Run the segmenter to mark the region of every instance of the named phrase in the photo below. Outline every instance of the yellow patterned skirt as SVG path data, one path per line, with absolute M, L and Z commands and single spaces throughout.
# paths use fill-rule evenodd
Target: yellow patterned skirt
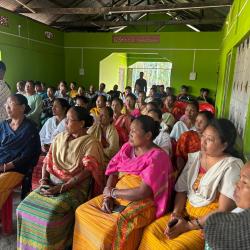
M 126 209 L 119 213 L 114 213 L 108 214 L 101 211 L 101 208 L 103 200 L 103 196 L 101 195 L 78 207 L 76 211 L 73 245 L 73 250 L 80 250 L 84 249 L 91 250 L 95 250 L 99 249 L 106 250 L 116 249 L 123 250 L 127 249 L 128 250 L 138 249 L 144 227 L 150 224 L 155 218 L 155 207 L 153 201 L 149 199 L 134 202 L 130 202 L 123 200 L 116 200 L 116 203 L 123 205 L 127 205 Z M 139 186 L 141 182 L 141 177 L 134 175 L 123 175 L 119 180 L 116 186 L 118 188 L 133 188 Z
M 25 175 L 15 172 L 8 172 L 4 173 L 1 173 L 0 176 L 0 210 L 15 186 L 17 186 L 22 180 L 24 176 Z
M 168 249 L 175 250 L 204 250 L 204 240 L 202 236 L 202 230 L 194 230 L 184 233 L 173 239 L 168 239 L 164 233 L 166 226 L 170 219 L 170 213 L 168 215 L 161 217 L 146 228 L 145 228 L 139 249 L 140 250 L 155 250 L 155 249 L 159 250 L 164 249 L 164 250 Z M 218 208 L 218 201 L 217 201 L 203 207 L 193 207 L 187 200 L 186 207 L 186 212 L 188 216 L 192 219 L 202 217 L 208 214 Z

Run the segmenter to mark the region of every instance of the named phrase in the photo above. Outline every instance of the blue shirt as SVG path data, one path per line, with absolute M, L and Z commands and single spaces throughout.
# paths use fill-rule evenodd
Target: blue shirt
M 10 126 L 10 120 L 6 120 L 0 123 L 0 164 L 12 162 L 15 168 L 10 171 L 20 172 L 18 173 L 26 174 L 29 169 L 34 167 L 37 163 L 41 151 L 40 138 L 36 126 L 29 118 L 25 118 L 21 124 L 15 132 Z

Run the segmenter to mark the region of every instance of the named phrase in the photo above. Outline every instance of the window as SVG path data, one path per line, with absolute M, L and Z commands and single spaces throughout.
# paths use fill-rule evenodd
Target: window
M 132 88 L 134 88 L 134 85 L 136 81 L 139 77 L 140 72 L 144 72 L 144 79 L 148 80 L 147 81 L 147 85 L 149 91 L 152 85 L 164 85 L 165 87 L 170 86 L 170 79 L 171 75 L 172 63 L 170 62 L 138 62 L 128 67 L 128 73 L 129 77 Z

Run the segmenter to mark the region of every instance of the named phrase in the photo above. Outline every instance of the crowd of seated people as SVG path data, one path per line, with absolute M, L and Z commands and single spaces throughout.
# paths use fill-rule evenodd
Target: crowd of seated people
M 217 214 L 221 215 L 221 219 L 237 206 L 245 211 L 250 206 L 239 203 L 244 185 L 242 180 L 250 171 L 242 169 L 243 163 L 234 148 L 236 137 L 236 131 L 233 124 L 228 119 L 216 119 L 214 114 L 206 110 L 200 110 L 200 102 L 206 102 L 211 105 L 205 88 L 199 98 L 190 97 L 187 86 L 182 87 L 182 91 L 176 98 L 169 86 L 165 91 L 163 86 L 153 86 L 148 100 L 144 91 L 133 94 L 131 87 L 127 87 L 124 93 L 120 92 L 117 85 L 109 92 L 105 93 L 105 84 L 101 83 L 97 92 L 91 84 L 89 91 L 73 82 L 68 89 L 65 81 L 60 81 L 57 92 L 50 85 L 46 90 L 40 82 L 30 80 L 17 82 L 17 94 L 9 97 L 5 107 L 9 118 L 1 123 L 0 146 L 0 210 L 13 188 L 22 180 L 28 169 L 40 172 L 40 179 L 35 188 L 17 207 L 17 225 L 18 229 L 17 242 L 18 249 L 66 249 L 70 246 L 74 249 L 191 249 L 204 249 L 205 241 L 207 249 L 212 249 L 216 245 L 210 236 Z M 235 192 L 234 183 L 239 181 Z M 204 236 L 203 226 L 208 234 Z

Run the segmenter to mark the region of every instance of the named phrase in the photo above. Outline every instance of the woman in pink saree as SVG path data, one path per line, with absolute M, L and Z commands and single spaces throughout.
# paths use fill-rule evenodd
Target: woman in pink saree
M 169 156 L 152 142 L 159 133 L 159 123 L 155 122 L 151 117 L 145 116 L 141 116 L 132 121 L 128 144 L 124 144 L 120 151 L 111 160 L 107 168 L 106 173 L 109 177 L 105 188 L 103 194 L 78 207 L 76 214 L 73 249 L 80 249 L 84 246 L 85 249 L 117 249 L 121 250 L 128 249 L 130 250 L 137 249 L 141 239 L 143 228 L 149 224 L 156 218 L 158 218 L 164 214 L 168 208 L 173 185 L 172 176 L 172 166 Z

